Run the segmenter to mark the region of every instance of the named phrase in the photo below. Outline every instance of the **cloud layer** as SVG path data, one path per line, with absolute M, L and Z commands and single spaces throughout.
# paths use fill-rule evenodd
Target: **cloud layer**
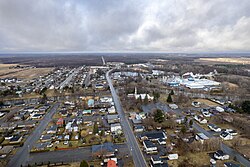
M 62 0 L 58 1 L 44 0 L 27 0 L 23 1 L 9 0 L 2 0 L 0 3 L 0 51 L 88 51 L 155 51 L 178 52 L 243 51 L 250 51 L 250 0 L 213 0 L 209 1 L 205 0 L 170 0 L 166 1 L 158 0 L 122 0 L 109 0 L 105 1 L 101 0 Z

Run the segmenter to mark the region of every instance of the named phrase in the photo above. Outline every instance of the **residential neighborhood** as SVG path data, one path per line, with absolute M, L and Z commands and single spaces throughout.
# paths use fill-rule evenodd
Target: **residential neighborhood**
M 153 167 L 164 166 L 248 166 L 250 157 L 249 152 L 250 139 L 249 132 L 248 115 L 236 106 L 238 97 L 231 95 L 223 95 L 227 89 L 223 83 L 214 79 L 222 74 L 215 70 L 205 74 L 192 72 L 178 73 L 167 72 L 161 62 L 154 60 L 146 63 L 130 64 L 119 62 L 109 62 L 104 65 L 92 66 L 82 65 L 78 67 L 63 67 L 51 68 L 49 72 L 31 79 L 17 78 L 10 81 L 3 79 L 1 81 L 6 89 L 19 90 L 14 94 L 1 95 L 0 126 L 1 135 L 0 160 L 2 166 L 38 166 L 49 165 L 56 166 L 73 165 L 80 162 L 85 161 L 91 166 L 148 166 Z M 104 56 L 101 61 L 105 61 Z

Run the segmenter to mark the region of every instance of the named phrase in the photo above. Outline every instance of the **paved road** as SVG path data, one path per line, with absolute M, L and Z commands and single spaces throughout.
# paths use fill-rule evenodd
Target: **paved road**
M 120 99 L 119 98 L 113 86 L 112 81 L 109 76 L 111 70 L 106 73 L 106 77 L 109 85 L 116 109 L 119 115 L 123 129 L 127 142 L 131 155 L 132 153 L 134 163 L 136 167 L 146 167 L 147 165 L 147 164 L 143 155 L 138 144 L 132 129 L 129 123 L 127 117 L 126 119 L 125 114 L 121 105 Z
M 29 164 L 33 164 L 38 163 L 36 164 L 44 163 L 44 164 L 49 162 L 52 163 L 56 163 L 65 162 L 63 163 L 72 162 L 79 162 L 83 160 L 88 160 L 86 161 L 92 160 L 91 147 L 86 147 L 88 148 L 83 148 L 68 150 L 64 150 L 47 152 L 35 153 L 31 153 L 29 159 Z
M 66 85 L 70 84 L 69 83 L 76 74 L 78 74 L 78 72 L 79 72 L 81 67 L 76 68 L 78 69 L 73 69 L 68 73 L 71 73 L 59 86 L 60 89 L 63 89 Z
M 21 165 L 25 165 L 29 158 L 29 153 L 31 149 L 40 137 L 43 131 L 46 127 L 52 118 L 52 117 L 56 112 L 57 109 L 59 105 L 57 102 L 56 104 L 52 106 L 52 107 L 45 116 L 40 122 L 38 126 L 36 128 L 29 136 L 26 140 L 23 146 L 19 148 L 16 154 L 12 157 L 7 166 L 10 167 L 20 167 Z
M 89 70 L 85 78 L 84 82 L 85 88 L 89 86 L 90 84 L 90 72 Z
M 36 163 L 39 164 L 43 163 L 44 164 L 49 162 L 52 163 L 58 163 L 62 162 L 64 163 L 75 162 L 79 162 L 83 160 L 91 161 L 92 159 L 92 153 L 91 148 L 93 147 L 83 147 L 85 148 L 80 148 L 68 150 L 53 151 L 49 152 L 31 153 L 29 160 L 29 164 L 31 164 L 32 165 Z M 117 149 L 118 147 L 118 156 L 125 156 L 128 151 L 127 145 L 123 144 L 116 145 L 116 147 Z

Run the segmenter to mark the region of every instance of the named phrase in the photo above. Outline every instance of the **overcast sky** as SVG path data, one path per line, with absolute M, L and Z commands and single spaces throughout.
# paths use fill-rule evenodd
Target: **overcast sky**
M 113 51 L 155 51 L 178 52 L 209 52 L 226 51 L 230 52 L 241 51 L 250 51 L 250 0 L 143 0 L 69 0 L 0 0 L 0 52 L 31 51 Z

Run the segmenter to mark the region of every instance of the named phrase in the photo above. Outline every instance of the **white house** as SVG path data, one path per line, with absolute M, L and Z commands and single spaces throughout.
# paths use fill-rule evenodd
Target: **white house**
M 215 152 L 214 155 L 215 158 L 221 160 L 226 160 L 230 158 L 229 155 L 225 154 L 222 150 L 219 150 Z
M 108 112 L 109 114 L 113 114 L 116 113 L 116 110 L 114 106 L 113 106 L 109 108 L 108 107 Z
M 223 140 L 232 140 L 233 138 L 233 136 L 228 132 L 225 131 L 221 133 L 220 136 Z
M 159 164 L 163 164 L 163 162 L 160 158 L 159 156 L 151 156 L 151 161 L 154 165 Z
M 117 132 L 118 130 L 122 130 L 121 124 L 119 123 L 114 123 L 116 124 L 111 124 L 111 132 Z
M 226 132 L 230 133 L 233 137 L 234 136 L 238 134 L 236 130 L 230 129 L 226 129 Z
M 219 112 L 224 112 L 225 110 L 221 107 L 217 106 L 215 109 Z
M 204 118 L 202 117 L 204 116 L 198 115 L 199 116 L 195 115 L 194 118 L 195 120 L 201 124 L 207 124 L 208 121 Z
M 197 133 L 195 137 L 195 138 L 197 141 L 201 141 L 202 144 L 204 141 L 204 140 L 208 140 L 209 139 L 205 134 L 201 133 Z
M 212 130 L 216 132 L 221 132 L 221 128 L 220 128 L 213 124 L 208 124 L 208 127 Z
M 156 153 L 158 152 L 157 149 L 156 145 L 149 140 L 145 140 L 144 139 L 143 144 L 145 151 L 147 154 Z

